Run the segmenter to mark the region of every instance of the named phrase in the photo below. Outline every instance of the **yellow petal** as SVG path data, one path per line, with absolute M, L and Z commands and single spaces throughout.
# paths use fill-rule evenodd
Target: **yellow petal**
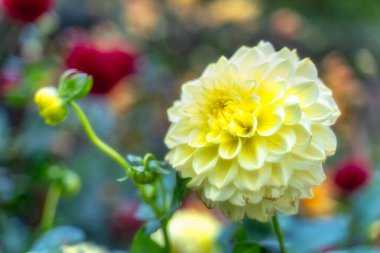
M 283 154 L 288 152 L 292 149 L 296 142 L 296 136 L 292 128 L 288 127 L 283 127 L 275 134 L 271 136 L 266 138 L 267 143 L 268 147 L 268 151 L 271 153 L 279 154 Z
M 280 60 L 276 63 L 273 66 L 265 76 L 266 76 L 265 79 L 273 79 L 277 78 L 283 80 L 287 80 L 289 77 L 294 75 L 295 69 L 294 64 L 293 66 L 293 61 L 289 59 L 283 59 L 285 60 Z
M 238 167 L 236 162 L 232 160 L 227 160 L 219 159 L 218 163 L 215 165 L 215 169 L 212 171 L 212 175 L 208 176 L 208 181 L 213 185 L 218 188 L 220 188 L 224 187 L 230 183 L 235 179 L 238 172 Z
M 271 186 L 280 187 L 278 188 L 287 186 L 288 183 L 290 178 L 292 177 L 293 172 L 293 168 L 289 167 L 283 167 L 278 164 L 274 164 L 272 167 L 272 172 L 270 182 L 270 184 Z
M 324 103 L 322 101 L 318 103 L 315 103 L 312 105 L 308 107 L 303 109 L 303 111 L 308 118 L 312 121 L 317 122 L 322 122 L 330 118 L 333 112 L 328 104 Z
M 322 165 L 321 165 L 309 170 L 296 171 L 295 170 L 293 175 L 289 181 L 289 185 L 295 188 L 300 189 L 305 189 L 316 186 L 320 185 L 326 177 L 323 171 Z
M 261 112 L 258 118 L 258 123 L 257 132 L 262 136 L 269 136 L 275 133 L 281 126 L 283 122 L 285 114 L 283 108 L 277 105 L 266 106 Z
M 223 142 L 219 145 L 219 155 L 224 159 L 231 159 L 235 157 L 240 152 L 242 144 L 240 138 L 231 138 L 230 140 Z
M 296 70 L 296 75 L 308 78 L 313 79 L 317 78 L 318 73 L 317 69 L 313 63 L 309 58 L 305 58 L 298 63 Z
M 259 136 L 254 136 L 254 137 L 247 140 L 242 146 L 242 148 L 239 154 L 238 159 L 239 164 L 246 170 L 250 171 L 252 170 L 259 169 L 264 163 L 267 156 L 267 144 L 264 138 Z
M 335 153 L 337 144 L 337 140 L 335 135 L 333 131 L 327 126 L 320 124 L 315 124 L 317 125 L 312 125 L 311 129 L 313 134 L 313 140 L 314 140 L 319 144 L 323 146 L 325 151 L 326 155 L 329 156 L 333 155 Z
M 171 162 L 174 168 L 175 167 L 182 165 L 187 162 L 188 158 L 189 160 L 195 152 L 196 151 L 194 148 L 190 147 L 187 145 L 178 145 L 172 152 L 174 152 L 172 156 L 170 156 Z
M 258 170 L 257 171 L 258 175 L 254 183 L 254 189 L 255 191 L 258 190 L 269 182 L 272 172 L 272 165 L 268 163 L 266 163 Z
M 208 144 L 206 138 L 206 132 L 207 130 L 199 128 L 196 128 L 191 131 L 189 138 L 189 146 L 197 148 L 203 147 L 207 145 Z
M 306 149 L 307 147 L 311 142 L 312 136 L 311 128 L 305 125 L 299 124 L 297 125 L 292 126 L 292 128 L 296 136 L 296 143 L 293 148 L 293 150 L 302 151 Z
M 167 135 L 171 137 L 170 138 L 178 142 L 179 143 L 185 143 L 188 141 L 189 137 L 190 134 L 193 129 L 193 128 L 189 123 L 188 119 L 186 118 L 185 118 L 175 123 L 173 123 L 170 127 Z
M 299 105 L 299 101 L 297 97 L 293 95 L 289 95 L 282 102 L 285 113 L 284 124 L 287 125 L 294 125 L 298 123 L 301 119 L 302 115 L 302 111 Z
M 211 185 L 207 185 L 204 189 L 204 194 L 207 199 L 214 201 L 223 201 L 227 200 L 232 197 L 235 192 L 236 192 L 236 188 L 234 187 L 228 187 L 218 188 Z
M 198 174 L 204 173 L 204 172 L 213 168 L 216 164 L 218 160 L 217 147 L 216 145 L 206 147 L 197 149 L 196 153 L 194 154 L 193 161 L 193 165 L 194 171 Z
M 267 79 L 260 83 L 258 90 L 258 95 L 260 98 L 260 103 L 263 104 L 269 104 L 274 102 L 283 96 L 285 92 L 287 87 L 285 82 L 280 80 L 274 79 Z
M 319 93 L 319 88 L 315 81 L 304 79 L 306 80 L 301 80 L 296 83 L 292 84 L 289 88 L 287 92 L 287 94 L 291 94 L 297 96 L 299 103 L 302 108 L 307 107 L 311 105 L 316 102 L 319 96 L 320 92 Z

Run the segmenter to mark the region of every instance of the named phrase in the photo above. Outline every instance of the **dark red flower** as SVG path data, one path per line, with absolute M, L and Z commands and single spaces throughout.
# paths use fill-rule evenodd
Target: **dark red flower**
M 135 217 L 136 212 L 138 208 L 138 202 L 126 202 L 118 207 L 112 218 L 112 230 L 115 235 L 116 236 L 121 239 L 130 240 L 132 239 L 134 235 L 143 224 L 143 222 Z
M 94 80 L 93 87 L 90 93 L 101 94 L 106 94 L 120 81 L 127 76 L 135 72 L 136 66 L 136 55 L 125 50 L 117 49 L 104 51 L 99 49 L 91 43 L 85 42 L 87 43 L 78 43 L 73 46 L 66 59 L 66 64 L 68 68 L 72 68 L 86 73 L 92 76 Z
M 355 191 L 364 185 L 368 181 L 370 173 L 370 167 L 369 163 L 366 159 L 358 158 L 350 158 L 345 160 L 338 164 L 338 165 L 334 171 L 334 180 L 336 185 L 346 193 L 350 193 Z
M 15 20 L 20 21 L 24 23 L 30 23 L 34 22 L 53 7 L 53 0 L 0 0 L 6 14 L 11 18 Z

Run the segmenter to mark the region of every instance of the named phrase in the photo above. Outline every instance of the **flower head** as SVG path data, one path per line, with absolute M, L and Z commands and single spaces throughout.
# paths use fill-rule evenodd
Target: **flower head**
M 368 161 L 362 158 L 350 158 L 345 160 L 344 160 L 335 168 L 334 173 L 334 181 L 336 185 L 342 190 L 347 193 L 351 193 L 357 190 L 367 183 L 370 176 L 370 166 Z
M 11 18 L 15 20 L 20 21 L 24 23 L 30 23 L 34 22 L 38 19 L 44 14 L 50 10 L 53 4 L 53 0 L 1 0 L 1 4 L 2 4 L 7 15 Z
M 46 124 L 52 125 L 56 125 L 62 122 L 66 118 L 67 112 L 67 108 L 64 102 L 58 93 L 57 89 L 53 87 L 46 87 L 41 89 L 36 93 L 34 98 L 35 102 L 38 106 L 40 115 L 45 119 Z
M 168 231 L 171 241 L 173 252 L 180 253 L 191 253 L 195 252 L 200 253 L 215 253 L 219 252 L 217 245 L 217 240 L 221 227 L 221 223 L 213 216 L 207 212 L 203 212 L 193 209 L 182 209 L 184 210 L 177 211 L 169 222 L 168 227 Z M 152 235 L 153 240 L 160 244 L 163 244 L 163 238 L 162 231 L 160 230 Z
M 98 94 L 105 94 L 112 90 L 113 87 L 125 77 L 134 73 L 136 68 L 136 55 L 123 49 L 109 49 L 105 50 L 98 48 L 95 44 L 88 42 L 81 42 L 74 45 L 68 55 L 66 60 L 66 64 L 68 68 L 76 69 L 92 76 L 94 81 L 91 93 Z
M 200 77 L 183 85 L 181 98 L 167 111 L 171 125 L 165 139 L 166 145 L 171 149 L 167 157 L 168 161 L 178 170 L 181 176 L 191 178 L 188 186 L 199 192 L 204 202 L 211 207 L 218 207 L 229 219 L 240 220 L 245 216 L 265 222 L 277 211 L 287 215 L 297 213 L 299 199 L 312 197 L 312 187 L 319 185 L 325 178 L 322 166 L 324 160 L 336 151 L 336 138 L 330 127 L 336 120 L 340 113 L 331 95 L 331 91 L 320 80 L 315 66 L 308 58 L 300 60 L 296 52 L 285 48 L 276 52 L 270 43 L 262 42 L 254 48 L 242 47 L 229 59 L 222 57 L 215 63 L 208 66 Z

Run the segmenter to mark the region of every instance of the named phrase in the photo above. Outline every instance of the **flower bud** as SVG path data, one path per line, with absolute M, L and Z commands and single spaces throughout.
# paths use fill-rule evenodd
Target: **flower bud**
M 140 184 L 149 184 L 154 182 L 157 177 L 157 173 L 153 171 L 143 170 L 145 171 L 134 171 L 132 176 L 135 182 L 139 183 Z
M 44 118 L 46 124 L 51 125 L 55 125 L 59 124 L 64 121 L 67 114 L 67 109 L 65 103 L 59 95 L 57 89 L 53 87 L 46 87 L 39 90 L 35 95 L 34 100 L 38 107 L 40 115 Z
M 81 185 L 81 180 L 79 176 L 74 172 L 70 170 L 65 170 L 62 177 L 60 181 L 62 189 L 62 193 L 65 195 L 71 195 L 71 196 L 76 194 L 80 191 Z

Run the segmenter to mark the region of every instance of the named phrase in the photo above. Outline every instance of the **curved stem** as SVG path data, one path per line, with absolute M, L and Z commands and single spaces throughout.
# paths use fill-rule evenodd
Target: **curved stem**
M 61 194 L 61 190 L 59 186 L 54 183 L 52 183 L 49 187 L 45 202 L 41 220 L 39 228 L 39 232 L 43 232 L 50 229 L 52 227 L 54 220 L 59 199 Z
M 276 235 L 277 239 L 279 243 L 280 251 L 282 253 L 286 253 L 286 250 L 282 233 L 278 220 L 277 214 L 276 214 L 272 217 L 272 221 L 273 225 Z
M 167 227 L 168 223 L 168 221 L 170 220 L 166 219 L 162 221 L 161 224 L 163 235 L 164 235 L 165 247 L 166 252 L 171 253 L 171 247 L 170 238 L 169 236 Z
M 128 175 L 130 174 L 131 166 L 124 158 L 122 155 L 121 155 L 116 151 L 105 143 L 97 136 L 85 114 L 78 104 L 72 101 L 71 100 L 70 104 L 74 110 L 78 118 L 82 124 L 88 136 L 95 146 L 96 146 L 114 160 L 122 166 L 126 171 Z

